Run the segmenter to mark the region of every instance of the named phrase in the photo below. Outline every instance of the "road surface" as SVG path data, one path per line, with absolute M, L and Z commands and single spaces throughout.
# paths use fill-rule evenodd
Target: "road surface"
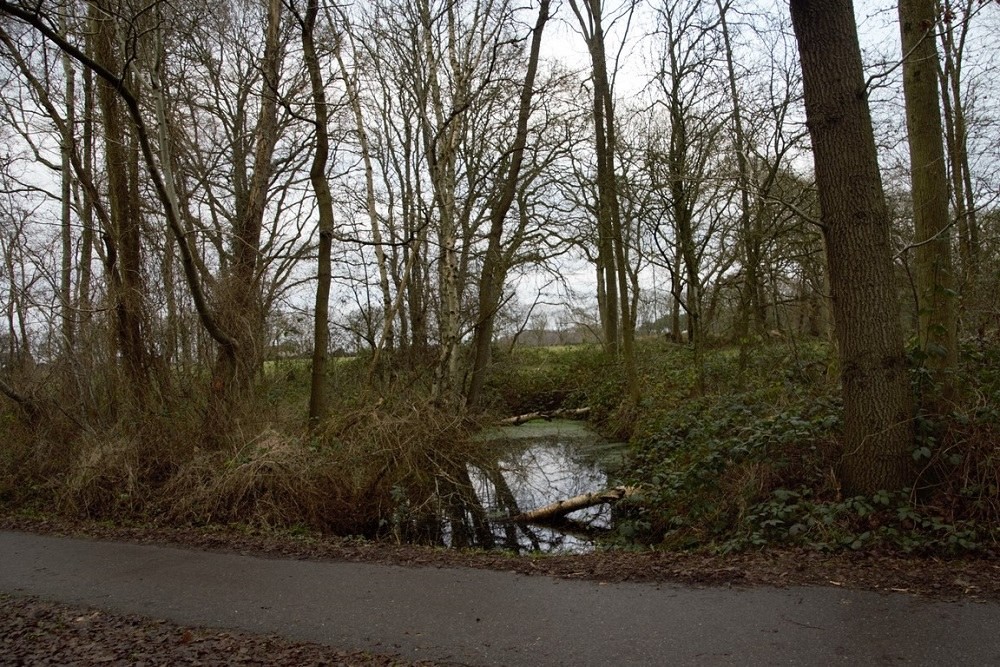
M 0 592 L 97 607 L 115 613 L 139 614 L 182 624 L 282 635 L 295 640 L 323 643 L 342 649 L 394 653 L 411 660 L 432 660 L 477 665 L 751 665 L 818 664 L 1000 665 L 1000 604 L 931 602 L 903 594 L 893 595 L 821 587 L 728 589 L 646 584 L 608 584 L 460 568 L 412 568 L 369 564 L 272 559 L 167 547 L 95 541 L 0 531 Z

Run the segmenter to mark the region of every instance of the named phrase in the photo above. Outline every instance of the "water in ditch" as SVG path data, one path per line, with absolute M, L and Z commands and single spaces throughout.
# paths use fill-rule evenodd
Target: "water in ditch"
M 512 523 L 509 517 L 583 494 L 602 491 L 616 485 L 614 474 L 624 452 L 624 445 L 606 442 L 580 422 L 556 420 L 495 428 L 482 436 L 490 455 L 485 463 L 467 465 L 468 491 L 461 502 L 443 513 L 442 543 L 450 546 L 506 549 L 517 552 L 582 553 L 593 549 L 612 527 L 612 508 L 608 505 L 600 505 L 576 511 L 557 521 L 538 524 Z

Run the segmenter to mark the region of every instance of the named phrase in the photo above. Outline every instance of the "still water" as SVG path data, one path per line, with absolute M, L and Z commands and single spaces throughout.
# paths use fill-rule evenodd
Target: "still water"
M 486 465 L 467 465 L 470 484 L 487 524 L 459 536 L 449 527 L 443 536 L 446 545 L 502 548 L 519 552 L 580 553 L 592 550 L 599 539 L 612 527 L 611 506 L 601 505 L 573 512 L 562 520 L 542 525 L 516 524 L 509 521 L 509 517 L 582 494 L 601 491 L 615 485 L 614 472 L 621 460 L 625 445 L 607 443 L 580 422 L 556 420 L 495 428 L 482 437 L 494 456 Z M 479 508 L 467 508 L 466 517 L 474 523 Z M 470 532 L 478 537 L 470 544 L 466 536 Z

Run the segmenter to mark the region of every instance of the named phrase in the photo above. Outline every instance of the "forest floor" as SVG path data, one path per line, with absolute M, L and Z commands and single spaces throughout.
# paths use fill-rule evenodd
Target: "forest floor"
M 287 559 L 344 561 L 426 567 L 463 567 L 607 582 L 659 582 L 712 587 L 739 587 L 810 585 L 909 594 L 932 600 L 1000 601 L 1000 557 L 949 559 L 866 553 L 823 554 L 806 551 L 770 551 L 720 555 L 707 553 L 646 551 L 613 551 L 571 556 L 518 556 L 497 552 L 464 552 L 426 547 L 372 543 L 349 539 L 238 530 L 231 528 L 125 527 L 93 522 L 0 516 L 0 529 L 146 544 L 171 545 L 202 550 Z M 392 654 L 342 650 L 275 636 L 185 626 L 140 616 L 115 614 L 79 606 L 57 604 L 29 597 L 0 597 L 0 664 L 257 664 L 404 665 L 415 664 Z
M 165 621 L 136 615 L 121 615 L 86 607 L 53 603 L 30 597 L 13 597 L 0 594 L 0 665 L 255 665 L 273 665 L 277 667 L 297 667 L 303 665 L 387 666 L 392 665 L 433 665 L 429 662 L 415 663 L 404 661 L 392 655 L 342 651 L 324 645 L 294 641 L 278 636 L 183 626 Z

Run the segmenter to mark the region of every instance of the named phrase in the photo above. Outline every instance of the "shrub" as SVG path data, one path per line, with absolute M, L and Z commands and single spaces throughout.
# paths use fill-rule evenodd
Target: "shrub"
M 330 452 L 307 447 L 302 441 L 268 430 L 242 444 L 220 451 L 199 451 L 179 468 L 164 487 L 163 492 L 167 517 L 172 520 L 199 524 L 220 523 L 237 523 L 271 528 L 304 525 L 314 529 L 352 532 L 366 520 L 361 506 L 354 505 L 348 491 L 343 484 L 343 471 Z
M 514 352 L 496 351 L 493 368 L 485 389 L 487 399 L 495 410 L 511 415 L 562 408 L 590 407 L 598 419 L 606 419 L 620 404 L 623 376 L 620 361 L 610 358 L 598 345 L 577 345 L 573 346 L 515 348 Z

